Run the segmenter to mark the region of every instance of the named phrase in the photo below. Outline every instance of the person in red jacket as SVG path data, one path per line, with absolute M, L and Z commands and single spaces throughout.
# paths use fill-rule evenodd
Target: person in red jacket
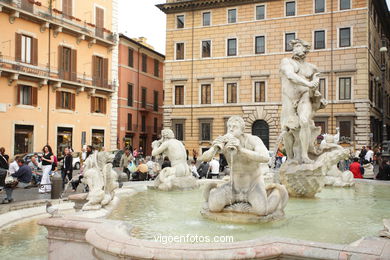
M 360 166 L 359 159 L 357 158 L 353 158 L 354 162 L 350 165 L 349 169 L 353 174 L 355 179 L 356 178 L 363 178 L 361 172 L 361 164 Z

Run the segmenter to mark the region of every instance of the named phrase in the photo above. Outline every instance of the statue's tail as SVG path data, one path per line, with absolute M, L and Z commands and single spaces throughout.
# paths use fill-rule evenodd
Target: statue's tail
M 281 198 L 280 202 L 281 200 L 280 206 L 279 204 L 280 209 L 284 209 L 286 207 L 289 197 L 288 192 L 284 185 L 273 183 L 266 185 L 266 187 L 267 195 L 271 193 L 272 190 L 276 189 L 279 191 Z
M 215 183 L 211 183 L 207 185 L 203 193 L 204 198 L 207 203 L 208 201 L 208 200 L 210 193 L 211 190 L 217 187 L 217 184 Z

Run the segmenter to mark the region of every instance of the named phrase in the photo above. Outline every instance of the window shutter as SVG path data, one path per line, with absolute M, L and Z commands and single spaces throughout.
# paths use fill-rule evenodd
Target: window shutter
M 61 96 L 62 92 L 60 91 L 56 91 L 56 107 L 57 109 L 61 108 Z
M 102 111 L 103 114 L 106 114 L 107 110 L 106 112 L 107 104 L 107 99 L 105 98 L 103 98 L 103 103 L 102 101 L 103 106 Z
M 74 112 L 75 110 L 75 94 L 71 94 L 71 108 Z
M 15 58 L 17 62 L 21 61 L 21 34 L 16 33 L 15 36 Z
M 103 87 L 107 87 L 108 85 L 108 59 L 103 59 Z
M 38 39 L 34 38 L 32 38 L 32 64 L 36 66 L 38 65 Z
M 17 105 L 21 104 L 20 103 L 20 99 L 21 93 L 20 95 L 21 90 L 21 86 L 19 84 L 17 87 Z
M 37 91 L 38 89 L 34 87 L 32 87 L 32 106 L 35 106 L 36 108 L 37 104 Z
M 91 97 L 91 113 L 94 113 L 95 111 L 95 97 Z
M 64 77 L 63 59 L 63 46 L 59 46 L 58 49 L 58 63 L 59 77 L 62 78 Z
M 72 48 L 71 55 L 71 80 L 73 81 L 77 81 L 77 50 L 73 50 Z
M 96 56 L 92 56 L 92 73 L 93 85 L 96 85 L 97 77 L 97 72 L 96 74 L 97 66 L 97 58 Z

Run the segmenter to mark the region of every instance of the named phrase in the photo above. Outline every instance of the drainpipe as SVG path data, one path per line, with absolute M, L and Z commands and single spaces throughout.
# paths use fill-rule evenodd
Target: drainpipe
M 136 124 L 136 128 L 139 135 L 139 142 L 140 140 L 140 136 L 139 125 L 140 101 L 139 103 L 140 99 L 140 58 L 141 54 L 140 51 L 142 48 L 142 46 L 139 46 L 138 49 L 138 57 L 137 74 L 137 89 L 138 93 L 137 98 L 137 109 Z M 139 147 L 139 143 L 138 141 L 138 145 Z M 132 147 L 135 148 L 135 147 L 136 146 Z
M 192 54 L 191 61 L 191 109 L 190 107 L 191 115 L 190 120 L 191 129 L 190 134 L 191 132 L 191 137 L 193 137 L 193 96 L 194 70 L 194 9 L 192 9 L 192 30 L 191 41 L 192 45 L 191 56 Z
M 48 80 L 47 87 L 47 120 L 46 144 L 49 144 L 49 132 L 50 126 L 49 128 L 50 122 L 50 85 Z M 51 58 L 50 60 L 51 52 L 51 28 L 49 25 L 48 32 L 48 77 L 50 77 L 51 71 Z M 54 0 L 50 0 L 49 3 L 49 11 L 51 17 L 52 15 L 52 1 Z

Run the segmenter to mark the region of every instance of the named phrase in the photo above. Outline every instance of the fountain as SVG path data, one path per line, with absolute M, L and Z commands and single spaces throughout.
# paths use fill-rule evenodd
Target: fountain
M 228 133 L 217 138 L 210 149 L 201 156 L 207 161 L 220 152 L 225 155 L 231 168 L 230 180 L 194 180 L 185 161 L 185 150 L 182 143 L 174 138 L 173 132 L 167 128 L 162 131 L 162 139 L 153 143 L 153 155 L 165 154 L 171 159 L 172 167 L 163 170 L 152 189 L 148 189 L 148 182 L 128 182 L 119 190 L 106 154 L 95 154 L 88 163 L 85 182 L 91 187 L 90 192 L 83 197 L 82 211 L 69 211 L 70 203 L 63 204 L 60 211 L 61 217 L 46 218 L 44 207 L 37 207 L 0 214 L 0 227 L 31 217 L 42 217 L 37 223 L 47 229 L 48 251 L 35 258 L 65 259 L 315 259 L 390 259 L 389 219 L 384 221 L 384 230 L 379 234 L 382 219 L 388 219 L 390 183 L 362 180 L 354 181 L 355 185 L 348 189 L 324 187 L 326 177 L 338 161 L 346 156 L 346 150 L 330 139 L 318 147 L 314 147 L 314 139 L 319 133 L 319 128 L 315 127 L 312 120 L 315 112 L 326 104 L 318 91 L 318 71 L 314 65 L 303 62 L 309 47 L 303 40 L 293 40 L 294 59 L 283 59 L 281 69 L 283 90 L 282 135 L 289 159 L 280 168 L 280 177 L 283 185 L 276 183 L 265 184 L 263 180 L 264 168 L 269 159 L 268 152 L 261 140 L 257 137 L 244 133 L 243 119 L 235 115 L 228 120 Z M 27 228 L 20 228 L 20 237 L 13 240 L 11 234 L 16 230 L 12 227 L 4 231 L 6 242 L 0 243 L 0 250 L 12 257 L 13 250 L 28 232 Z M 196 243 L 189 239 L 180 244 L 181 238 L 201 237 L 208 239 Z M 218 241 L 211 239 L 221 235 L 233 237 L 233 241 Z M 35 233 L 35 237 L 45 236 L 44 228 L 40 226 L 40 231 Z M 167 244 L 166 236 L 174 238 L 175 243 Z M 43 240 L 39 239 L 35 245 L 41 248 Z M 336 174 L 334 181 L 345 180 Z
M 284 186 L 277 184 L 264 184 L 261 168 L 261 163 L 268 163 L 269 159 L 269 154 L 261 139 L 255 136 L 244 133 L 245 123 L 241 117 L 233 116 L 227 121 L 228 132 L 226 135 L 218 137 L 213 143 L 211 148 L 201 156 L 200 160 L 209 161 L 218 153 L 223 153 L 227 159 L 230 169 L 230 181 L 219 186 L 215 183 L 209 184 L 205 191 L 204 195 L 206 200 L 202 213 L 206 217 L 217 220 L 226 220 L 232 222 L 264 222 L 280 218 L 284 216 L 284 209 L 288 200 L 288 193 Z
M 280 177 L 281 181 L 286 187 L 290 196 L 299 197 L 314 197 L 325 185 L 325 172 L 329 170 L 330 166 L 336 164 L 342 159 L 344 159 L 346 153 L 342 147 L 336 144 L 329 144 L 318 147 L 315 144 L 317 137 L 321 132 L 321 128 L 315 126 L 313 119 L 316 112 L 320 109 L 325 108 L 328 102 L 324 99 L 318 89 L 319 85 L 319 71 L 316 66 L 305 61 L 306 56 L 309 52 L 310 48 L 310 44 L 305 41 L 297 39 L 289 42 L 293 49 L 293 58 L 283 58 L 281 62 L 280 69 L 282 92 L 281 126 L 284 146 L 287 154 L 287 161 L 280 167 Z

